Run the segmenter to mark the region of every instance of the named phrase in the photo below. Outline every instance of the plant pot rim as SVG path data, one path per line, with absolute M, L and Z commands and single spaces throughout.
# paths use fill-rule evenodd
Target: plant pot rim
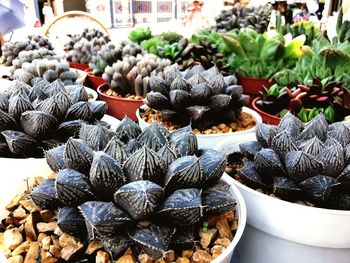
M 282 118 L 278 117 L 279 116 L 272 115 L 258 108 L 256 104 L 257 101 L 260 100 L 260 97 L 256 97 L 258 98 L 254 98 L 252 102 L 252 106 L 254 110 L 260 114 L 263 114 L 270 118 L 271 118 L 277 121 L 281 121 Z
M 225 261 L 226 257 L 232 252 L 233 252 L 238 243 L 241 239 L 242 238 L 247 221 L 247 210 L 244 198 L 239 189 L 235 184 L 234 179 L 225 173 L 223 173 L 223 174 L 220 180 L 221 180 L 229 184 L 232 191 L 230 194 L 234 196 L 237 202 L 235 209 L 238 213 L 238 227 L 233 239 L 230 243 L 229 245 L 218 257 L 211 261 L 212 262 L 216 263 Z
M 271 78 L 272 77 L 268 78 L 252 77 L 247 76 L 237 75 L 237 78 L 252 80 L 261 81 L 266 81 L 270 82 Z
M 350 216 L 350 210 L 342 210 L 330 209 L 315 207 L 303 205 L 276 198 L 275 198 L 263 193 L 261 193 L 243 184 L 236 180 L 231 177 L 227 174 L 227 175 L 234 180 L 234 183 L 237 187 L 242 188 L 247 191 L 255 195 L 260 198 L 262 198 L 269 201 L 269 202 L 280 203 L 287 206 L 310 211 L 310 210 L 314 210 L 316 212 L 324 214 L 328 214 L 341 215 Z M 215 150 L 222 152 L 226 145 L 231 143 L 235 143 L 237 142 L 232 142 L 232 140 L 224 139 L 226 140 L 222 141 L 215 146 L 214 149 Z
M 67 59 L 67 62 L 72 64 L 81 65 L 87 65 L 89 64 L 85 63 L 74 62 Z
M 136 103 L 134 102 L 142 102 L 143 104 L 143 100 L 129 99 L 130 98 L 117 97 L 108 95 L 102 92 L 102 88 L 103 89 L 108 87 L 106 83 L 104 84 L 103 84 L 97 87 L 97 92 L 100 96 L 105 97 L 111 99 L 125 101 L 132 102 Z
M 227 136 L 231 136 L 235 134 L 243 134 L 253 132 L 258 124 L 262 123 L 262 118 L 259 114 L 258 112 L 254 111 L 254 110 L 244 106 L 243 108 L 242 106 L 242 111 L 251 115 L 255 118 L 256 124 L 255 126 L 249 129 L 244 130 L 218 134 L 197 134 L 195 135 L 199 137 L 197 138 L 223 138 Z M 146 122 L 141 118 L 140 113 L 140 108 L 138 108 L 136 112 L 136 115 L 139 121 L 139 124 L 142 120 L 145 124 Z M 149 124 L 147 122 L 147 125 L 151 125 Z

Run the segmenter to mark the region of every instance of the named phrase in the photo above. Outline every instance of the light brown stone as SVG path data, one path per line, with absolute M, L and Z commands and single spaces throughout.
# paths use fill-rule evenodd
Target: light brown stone
M 0 250 L 6 257 L 10 256 L 11 252 L 11 250 L 6 247 L 4 241 L 4 233 L 0 233 Z
M 37 210 L 37 207 L 31 199 L 24 199 L 26 200 L 22 200 L 19 202 L 24 208 L 25 209 L 29 212 L 31 212 L 35 210 L 36 208 Z
M 124 255 L 118 259 L 115 263 L 136 263 L 136 262 L 132 255 Z
M 43 232 L 45 233 L 54 232 L 57 226 L 57 222 L 52 222 L 46 223 L 40 222 L 42 223 L 38 223 L 37 226 L 38 232 Z
M 20 204 L 20 201 L 26 197 L 26 194 L 24 193 L 17 195 L 11 200 L 9 204 L 7 204 L 5 208 L 6 208 L 6 210 L 12 211 L 17 208 Z
M 23 239 L 21 234 L 16 227 L 11 229 L 7 229 L 4 233 L 4 243 L 7 248 L 11 250 L 13 250 L 16 248 L 22 243 Z
M 26 253 L 30 247 L 30 241 L 26 241 L 22 243 L 16 248 L 16 249 L 12 251 L 11 255 L 14 256 L 20 255 Z
M 156 261 L 154 260 L 147 254 L 140 254 L 138 257 L 138 261 L 141 263 L 153 263 Z
M 166 263 L 170 263 L 174 261 L 175 261 L 175 252 L 172 250 L 170 250 L 166 252 L 166 255 L 164 259 Z
M 83 244 L 79 242 L 78 244 L 73 245 L 69 245 L 62 248 L 61 253 L 61 258 L 67 261 L 69 260 L 76 255 L 81 252 L 83 248 Z
M 234 221 L 235 219 L 235 215 L 233 211 L 228 211 L 230 212 L 225 213 L 225 215 L 224 215 L 226 219 L 230 222 Z
M 54 263 L 58 262 L 58 259 L 54 257 L 50 256 L 47 257 L 40 262 L 43 263 Z
M 59 246 L 59 237 L 55 235 L 51 235 L 52 243 L 54 245 Z
M 208 247 L 215 236 L 217 232 L 217 230 L 213 228 L 204 230 L 206 229 L 201 228 L 199 232 L 200 239 L 200 243 L 203 249 L 206 249 Z
M 190 260 L 187 258 L 183 257 L 179 257 L 178 259 L 177 257 L 176 263 L 190 263 Z
M 10 256 L 12 257 L 8 258 L 8 262 L 11 263 L 22 263 L 23 261 L 23 257 L 21 255 L 18 255 L 14 256 Z
M 231 229 L 228 223 L 226 218 L 223 215 L 216 223 L 216 228 L 218 229 L 220 237 L 225 237 L 231 240 L 233 239 L 233 235 L 231 231 Z
M 26 218 L 27 217 L 27 213 L 25 209 L 21 206 L 19 206 L 19 207 L 15 209 L 12 213 L 13 218 L 20 220 L 22 220 Z
M 25 257 L 24 262 L 25 263 L 36 263 L 38 262 L 39 252 L 39 244 L 36 242 L 32 242 L 28 251 Z
M 48 251 L 50 247 L 51 243 L 51 237 L 49 236 L 47 236 L 43 238 L 41 242 L 41 245 L 42 249 Z
M 193 253 L 193 251 L 191 250 L 183 250 L 182 253 L 182 257 L 187 258 L 188 258 L 192 257 Z
M 220 255 L 225 249 L 225 247 L 220 245 L 215 245 L 211 248 L 210 252 L 211 250 L 211 254 L 213 254 Z
M 133 255 L 132 249 L 129 247 L 124 253 L 124 255 Z
M 37 239 L 37 234 L 34 228 L 34 225 L 38 222 L 40 222 L 41 218 L 40 212 L 38 210 L 34 210 L 26 219 L 24 225 L 25 223 L 24 228 L 26 235 L 26 239 L 32 241 L 36 241 Z
M 214 244 L 216 245 L 220 245 L 225 247 L 227 248 L 231 242 L 228 238 L 217 238 L 219 239 L 215 240 Z
M 61 247 L 56 245 L 50 245 L 49 250 L 50 253 L 56 258 L 60 258 L 61 254 Z
M 203 250 L 198 250 L 195 252 L 194 253 L 192 258 L 194 263 L 209 263 L 211 260 L 211 256 L 207 251 Z
M 238 229 L 238 220 L 234 220 L 231 225 L 230 229 L 232 230 L 230 231 L 234 231 Z
M 96 250 L 103 248 L 103 246 L 101 242 L 97 240 L 92 240 L 94 241 L 90 242 L 87 248 L 85 253 L 91 255 L 89 254 L 93 254 Z
M 102 252 L 101 250 L 97 252 L 96 258 L 95 262 L 98 263 L 110 263 L 111 261 L 109 257 L 109 254 L 107 252 L 103 251 Z
M 59 238 L 59 244 L 61 248 L 62 246 L 62 248 L 67 246 L 76 245 L 81 242 L 80 241 L 79 239 L 67 234 L 62 234 Z
M 54 232 L 55 235 L 60 236 L 63 234 L 63 233 L 59 227 L 57 226 Z
M 45 233 L 39 233 L 37 240 L 39 242 L 41 242 L 46 236 L 47 238 L 47 234 Z
M 43 222 L 48 223 L 52 221 L 54 217 L 55 213 L 51 210 L 41 210 L 40 215 L 41 213 L 42 220 Z

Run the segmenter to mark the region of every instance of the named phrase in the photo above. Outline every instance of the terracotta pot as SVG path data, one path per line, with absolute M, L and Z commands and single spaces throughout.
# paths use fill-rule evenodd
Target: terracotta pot
M 281 118 L 274 115 L 269 114 L 263 111 L 257 107 L 256 103 L 260 98 L 259 96 L 252 101 L 252 106 L 255 111 L 259 113 L 263 120 L 263 122 L 269 124 L 274 125 L 278 125 L 280 123 L 281 119 Z
M 238 83 L 242 86 L 245 94 L 247 94 L 255 96 L 259 95 L 259 90 L 260 92 L 263 88 L 264 87 L 268 88 L 272 86 L 273 82 L 267 79 L 255 78 L 239 76 L 236 78 L 238 79 Z
M 88 64 L 84 64 L 76 63 L 68 61 L 69 64 L 71 68 L 73 68 L 85 71 L 85 70 L 89 68 Z
M 108 87 L 105 83 L 97 88 L 97 91 L 101 100 L 106 101 L 108 105 L 108 113 L 118 119 L 122 119 L 126 116 L 125 115 L 129 117 L 131 119 L 137 122 L 136 111 L 143 103 L 143 101 L 141 100 L 136 100 L 125 98 L 120 98 L 112 96 L 106 95 L 104 92 Z
M 106 84 L 106 82 L 99 76 L 95 76 L 90 69 L 88 69 L 84 71 L 88 72 L 87 73 L 86 85 L 89 87 L 94 89 L 95 91 L 100 86 Z

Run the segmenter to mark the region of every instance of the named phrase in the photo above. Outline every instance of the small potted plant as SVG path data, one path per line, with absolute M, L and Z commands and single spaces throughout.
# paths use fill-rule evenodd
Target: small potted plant
M 288 111 L 299 117 L 303 122 L 307 122 L 314 117 L 320 112 L 323 112 L 328 122 L 341 121 L 350 114 L 349 101 L 350 103 L 350 96 L 348 88 L 350 84 L 350 72 L 348 64 L 350 56 L 341 45 L 332 46 L 330 42 L 325 39 L 314 40 L 311 56 L 307 56 L 300 59 L 292 70 L 288 69 L 283 70 L 275 74 L 274 78 L 276 82 L 273 86 L 260 92 L 260 98 L 256 98 L 253 102 L 253 108 L 261 114 L 265 122 L 272 124 L 278 124 L 280 117 Z
M 244 202 L 228 177 L 221 178 L 226 164 L 224 155 L 213 150 L 198 150 L 196 136 L 188 129 L 183 129 L 171 134 L 161 124 L 155 123 L 142 133 L 138 125 L 126 117 L 115 132 L 95 133 L 94 139 L 87 136 L 95 126 L 90 126 L 81 130 L 79 139 L 70 139 L 66 144 L 47 152 L 47 162 L 56 174 L 49 179 L 41 179 L 35 188 L 24 194 L 20 192 L 23 202 L 12 202 L 6 207 L 10 210 L 21 210 L 24 202 L 32 204 L 32 208 L 39 212 L 45 210 L 52 215 L 45 222 L 54 227 L 46 231 L 49 235 L 48 246 L 37 245 L 37 251 L 50 251 L 51 240 L 59 240 L 54 250 L 62 253 L 42 253 L 42 259 L 51 258 L 68 261 L 124 261 L 136 262 L 135 258 L 141 262 L 162 259 L 169 262 L 193 259 L 195 261 L 209 262 L 214 259 L 218 262 L 229 262 L 235 248 L 243 233 L 245 222 Z M 42 231 L 43 221 L 33 215 L 25 213 L 22 218 L 33 217 L 38 227 L 30 233 L 37 236 Z M 21 225 L 17 224 L 11 229 L 1 228 L 0 232 L 11 238 Z M 19 246 L 19 242 L 3 249 L 7 258 L 15 255 L 11 252 Z M 34 247 L 22 253 L 26 259 L 36 251 Z M 25 235 L 23 242 L 28 241 L 31 235 Z M 4 222 L 14 217 L 10 214 Z
M 59 80 L 50 83 L 44 79 L 36 83 L 32 87 L 23 82 L 15 81 L 6 93 L 0 92 L 0 163 L 3 171 L 11 171 L 12 177 L 20 176 L 27 171 L 28 173 L 32 170 L 39 170 L 46 166 L 44 160 L 44 151 L 61 144 L 65 143 L 69 137 L 76 136 L 79 132 L 80 126 L 84 123 L 99 123 L 102 125 L 114 125 L 115 119 L 111 117 L 106 119 L 104 116 L 107 109 L 107 103 L 100 101 L 89 101 L 89 95 L 84 87 L 79 85 L 72 85 L 66 86 Z
M 126 115 L 132 119 L 137 120 L 135 113 L 137 108 L 143 104 L 143 97 L 150 91 L 149 82 L 150 76 L 156 75 L 162 77 L 164 69 L 172 63 L 166 59 L 162 59 L 151 54 L 147 54 L 143 55 L 139 54 L 136 56 L 128 56 L 110 66 L 106 67 L 102 77 L 107 84 L 105 85 L 101 85 L 97 90 L 101 99 L 107 102 L 109 106 L 109 113 L 119 119 L 121 119 Z
M 152 92 L 148 93 L 146 97 L 145 102 L 147 109 L 140 108 L 138 112 L 139 124 L 143 127 L 149 125 L 154 121 L 159 121 L 172 130 L 191 125 L 198 138 L 200 146 L 209 148 L 222 139 L 236 134 L 254 131 L 256 124 L 261 122 L 261 117 L 255 112 L 245 107 L 248 103 L 250 96 L 244 95 L 242 87 L 236 84 L 236 79 L 233 75 L 224 77 L 215 66 L 207 70 L 200 65 L 195 66 L 186 71 L 179 71 L 177 65 L 173 65 L 165 72 L 164 79 L 155 76 L 150 78 L 150 88 Z
M 86 29 L 82 35 L 75 36 L 67 46 L 68 52 L 67 50 L 66 58 L 72 68 L 74 68 L 85 71 L 89 68 L 88 64 L 91 60 L 92 56 L 96 54 L 103 46 L 107 44 L 110 40 L 109 36 L 105 34 L 98 30 L 93 30 L 91 31 Z
M 224 53 L 228 56 L 228 62 L 229 68 L 237 74 L 239 83 L 243 86 L 245 93 L 255 96 L 257 96 L 263 87 L 269 88 L 272 84 L 272 78 L 274 74 L 284 68 L 291 67 L 295 64 L 297 58 L 299 58 L 302 54 L 301 46 L 303 46 L 305 39 L 304 35 L 300 36 L 288 41 L 283 35 L 278 34 L 270 36 L 269 34 L 257 34 L 254 30 L 247 28 L 241 30 L 237 33 L 232 33 L 223 35 L 224 45 Z
M 227 140 L 219 144 L 215 149 L 228 155 L 228 166 L 226 171 L 234 177 L 236 185 L 240 188 L 247 203 L 248 215 L 248 223 L 264 232 L 299 244 L 327 248 L 333 252 L 342 248 L 350 249 L 350 219 L 350 194 L 348 185 L 350 129 L 347 123 L 337 122 L 329 125 L 322 112 L 305 125 L 296 117 L 288 112 L 277 126 L 262 124 L 256 128 L 256 139 L 239 138 L 240 140 Z M 340 226 L 332 228 L 331 234 L 325 225 Z
M 15 69 L 12 75 L 12 79 L 20 81 L 32 86 L 37 82 L 44 79 L 49 82 L 52 82 L 58 79 L 62 81 L 66 85 L 72 85 L 78 83 L 82 84 L 85 80 L 87 74 L 83 71 L 71 68 L 67 62 L 60 62 L 55 59 L 50 59 L 45 58 L 41 59 L 36 59 L 31 62 L 23 63 L 20 68 Z
M 130 56 L 135 56 L 142 52 L 140 47 L 134 43 L 130 43 L 126 41 L 122 41 L 116 45 L 111 42 L 107 43 L 107 45 L 102 46 L 101 50 L 95 55 L 93 55 L 91 60 L 89 63 L 89 68 L 90 69 L 86 70 L 88 74 L 87 81 L 87 85 L 91 87 L 96 90 L 101 85 L 106 84 L 102 77 L 103 72 L 107 66 L 112 66 L 116 62 L 123 59 L 123 57 Z

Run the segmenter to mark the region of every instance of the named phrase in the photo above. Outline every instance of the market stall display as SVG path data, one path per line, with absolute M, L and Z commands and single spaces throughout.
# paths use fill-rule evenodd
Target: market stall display
M 282 3 L 254 8 L 235 3 L 233 7 L 222 11 L 215 24 L 186 37 L 165 27 L 162 33 L 154 34 L 149 27 L 130 29 L 116 41 L 96 18 L 79 12 L 70 12 L 57 18 L 46 28 L 51 37 L 67 44 L 53 48 L 47 38 L 38 35 L 30 36 L 23 41 L 5 43 L 0 61 L 0 166 L 6 180 L 0 186 L 0 262 L 29 262 L 33 259 L 45 262 L 66 262 L 191 263 L 229 262 L 280 263 L 282 255 L 294 262 L 309 263 L 347 263 L 350 253 L 350 124 L 350 62 L 349 23 L 340 8 L 334 29 L 335 38 L 322 31 L 317 23 L 306 21 L 308 15 L 302 5 L 295 13 L 294 24 L 289 16 L 285 25 L 283 16 L 290 13 Z M 73 21 L 77 21 L 72 34 L 68 25 Z M 191 11 L 190 15 L 197 15 L 199 8 Z M 97 25 L 90 28 L 88 21 Z

